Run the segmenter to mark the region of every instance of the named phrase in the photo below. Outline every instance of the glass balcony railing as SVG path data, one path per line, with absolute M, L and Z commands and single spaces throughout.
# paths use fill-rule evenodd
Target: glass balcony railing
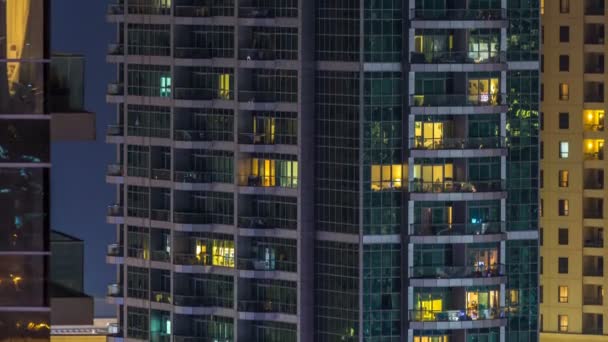
M 208 59 L 212 57 L 211 49 L 206 48 L 192 47 L 175 47 L 174 52 L 174 57 L 177 58 L 200 59 Z
M 502 94 L 486 94 L 478 95 L 456 94 L 432 94 L 430 95 L 413 95 L 410 99 L 410 105 L 416 107 L 450 106 L 495 106 L 502 105 L 505 98 L 506 100 L 506 95 Z
M 482 223 L 454 224 L 410 224 L 410 235 L 421 236 L 438 236 L 461 235 L 484 235 L 505 233 L 506 222 L 486 222 Z
M 123 136 L 124 132 L 123 127 L 122 125 L 109 125 L 107 129 L 106 134 L 108 136 Z
M 172 301 L 170 293 L 165 291 L 151 291 L 150 296 L 150 301 L 161 303 L 171 304 Z
M 110 297 L 122 297 L 122 285 L 120 284 L 111 284 L 107 286 L 107 296 Z
M 476 137 L 462 138 L 428 138 L 419 137 L 410 139 L 411 149 L 436 150 L 465 149 L 489 149 L 506 148 L 506 139 L 503 137 L 484 137 L 480 138 Z
M 123 175 L 123 169 L 122 165 L 118 164 L 109 164 L 111 165 L 107 165 L 106 174 L 107 176 L 111 176 L 118 177 Z
M 171 180 L 171 170 L 167 169 L 153 169 L 155 168 L 151 169 L 151 177 L 152 179 L 161 180 Z
M 415 322 L 452 322 L 465 321 L 488 320 L 507 318 L 508 310 L 504 308 L 490 308 L 492 309 L 471 310 L 473 309 L 453 310 L 410 310 L 409 317 L 410 321 Z
M 124 53 L 124 48 L 123 44 L 112 43 L 114 44 L 108 44 L 108 55 L 123 55 Z
M 265 103 L 288 102 L 293 103 L 297 102 L 297 93 L 282 93 L 279 91 L 249 91 L 245 90 L 238 92 L 239 98 L 239 102 Z
M 296 18 L 298 15 L 298 11 L 297 7 L 274 7 L 248 6 L 239 6 L 239 17 L 244 18 L 270 18 L 287 17 Z
M 180 17 L 208 17 L 212 15 L 211 8 L 208 6 L 197 6 L 179 5 L 175 5 L 175 16 Z
M 503 180 L 490 180 L 478 181 L 474 180 L 470 181 L 455 181 L 433 182 L 427 182 L 419 180 L 410 183 L 409 191 L 415 193 L 467 193 L 490 192 L 504 191 L 506 188 L 506 182 Z
M 230 173 L 225 173 L 206 171 L 175 171 L 174 180 L 175 182 L 196 184 L 199 183 L 212 183 L 216 182 L 223 183 L 233 183 L 233 177 Z
M 297 229 L 297 219 L 290 219 L 292 220 L 270 217 L 241 216 L 240 216 L 238 220 L 238 225 L 240 228 L 259 229 L 288 229 L 293 230 Z
M 156 251 L 151 251 L 150 258 L 152 261 L 165 262 L 170 262 L 170 253 L 164 250 L 154 250 Z
M 175 99 L 184 100 L 213 101 L 211 100 L 233 100 L 233 92 L 229 90 L 221 91 L 216 89 L 202 88 L 177 87 L 174 89 Z
M 107 256 L 116 257 L 122 257 L 124 254 L 123 250 L 123 246 L 121 246 L 118 244 L 111 244 L 107 246 Z
M 210 266 L 227 267 L 231 267 L 228 265 L 234 265 L 234 258 L 227 256 L 221 256 L 223 264 L 214 264 L 211 255 L 205 254 L 201 254 L 197 255 L 194 253 L 175 253 L 174 256 L 173 263 L 177 265 L 202 266 Z
M 275 313 L 282 313 L 295 315 L 297 312 L 297 305 L 294 303 L 286 303 L 278 302 L 270 300 L 238 300 L 238 311 L 245 312 Z M 293 298 L 294 302 L 297 299 Z
M 154 209 L 150 210 L 150 218 L 151 220 L 160 221 L 166 221 L 164 222 L 170 221 L 170 210 L 166 209 Z
M 410 277 L 413 278 L 438 279 L 463 278 L 478 278 L 497 277 L 504 276 L 505 266 L 497 264 L 496 265 L 486 266 L 415 266 L 410 268 Z
M 212 219 L 212 215 L 207 213 L 187 212 L 174 212 L 174 223 L 191 224 L 211 224 L 213 220 Z
M 293 145 L 297 145 L 297 135 L 273 133 L 272 135 L 264 133 L 239 133 L 239 144 L 267 145 L 284 144 Z
M 124 87 L 122 83 L 109 83 L 107 87 L 107 94 L 110 95 L 124 95 Z
M 173 342 L 219 342 L 217 341 L 224 342 L 233 342 L 236 341 L 232 338 L 222 337 L 218 337 L 200 336 L 192 334 L 193 335 L 179 335 L 175 334 L 173 337 Z
M 418 20 L 471 20 L 480 21 L 503 20 L 507 20 L 507 10 L 502 8 L 500 9 L 411 9 L 410 18 Z
M 233 304 L 233 298 L 226 298 L 211 296 L 206 296 L 201 294 L 197 295 L 177 295 L 177 293 L 174 297 L 174 305 L 178 306 L 187 307 L 223 307 L 232 308 Z
M 116 217 L 120 217 L 124 215 L 124 210 L 122 206 L 115 204 L 107 207 L 107 213 L 106 211 L 107 216 Z
M 233 141 L 233 133 L 230 131 L 208 131 L 200 129 L 198 130 L 188 130 L 176 129 L 174 132 L 174 140 L 179 141 Z
M 416 64 L 481 64 L 506 63 L 507 61 L 505 52 L 496 51 L 478 52 L 471 52 L 465 51 L 461 52 L 453 51 L 433 51 L 429 52 L 411 52 L 411 63 Z
M 110 15 L 123 15 L 124 13 L 124 4 L 108 4 L 107 10 L 107 14 Z
M 268 271 L 276 271 L 293 272 L 297 272 L 297 262 L 293 261 L 277 260 L 267 260 L 255 258 L 243 258 L 239 257 L 237 265 L 238 265 L 238 269 L 245 270 Z

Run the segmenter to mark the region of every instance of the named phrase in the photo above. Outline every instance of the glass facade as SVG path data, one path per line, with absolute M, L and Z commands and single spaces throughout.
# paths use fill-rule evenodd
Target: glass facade
M 48 75 L 50 68 L 48 17 L 49 3 L 44 0 L 8 0 L 0 3 L 0 205 L 0 254 L 0 307 L 5 307 L 0 317 L 1 332 L 0 340 L 13 341 L 48 341 L 50 332 L 48 286 L 49 267 L 48 258 L 50 254 L 49 237 L 49 216 L 50 118 L 47 106 L 49 102 L 46 95 Z

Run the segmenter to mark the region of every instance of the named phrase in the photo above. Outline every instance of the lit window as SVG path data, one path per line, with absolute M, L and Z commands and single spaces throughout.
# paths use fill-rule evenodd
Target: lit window
M 160 83 L 160 96 L 163 97 L 170 97 L 171 95 L 171 77 L 169 76 L 161 76 Z
M 568 158 L 569 154 L 569 142 L 563 141 L 561 141 L 559 147 L 559 157 L 560 159 L 564 159 Z
M 230 81 L 230 74 L 220 74 L 219 77 L 219 98 L 227 100 L 230 99 L 231 88 Z
M 584 124 L 585 130 L 596 131 L 604 131 L 604 110 L 585 110 L 583 114 L 584 120 Z
M 212 251 L 212 264 L 216 266 L 221 266 L 234 268 L 234 241 L 224 240 L 213 240 Z
M 399 189 L 402 187 L 403 177 L 403 166 L 399 164 L 392 165 L 371 165 L 371 190 L 376 191 L 384 190 Z
M 560 199 L 558 202 L 558 212 L 559 216 L 568 216 L 569 214 L 569 201 L 566 199 Z
M 545 2 L 544 0 L 540 0 L 540 14 L 543 15 L 544 13 Z
M 562 332 L 567 332 L 568 330 L 568 316 L 566 315 L 558 315 L 558 323 L 559 331 Z
M 569 183 L 569 172 L 566 170 L 559 170 L 559 187 L 568 187 Z
M 568 303 L 568 287 L 566 286 L 559 286 L 558 289 L 559 296 L 558 301 L 560 303 Z
M 564 14 L 565 13 L 569 13 L 570 11 L 570 6 L 569 0 L 560 0 L 560 13 Z
M 604 160 L 603 155 L 604 139 L 586 139 L 583 141 L 584 149 L 584 155 L 586 160 Z
M 559 99 L 563 101 L 569 100 L 569 85 L 565 83 L 560 83 L 559 86 Z

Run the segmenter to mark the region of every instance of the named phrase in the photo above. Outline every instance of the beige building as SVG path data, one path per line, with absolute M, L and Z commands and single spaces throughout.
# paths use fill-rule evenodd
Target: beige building
M 606 77 L 604 63 L 606 52 L 605 35 L 606 9 L 604 0 L 541 0 L 543 55 L 542 59 L 541 174 L 541 266 L 540 317 L 541 341 L 608 341 L 608 305 L 603 295 L 607 284 L 604 267 L 604 227 L 606 223 L 605 172 L 604 142 L 608 136 L 604 126 Z

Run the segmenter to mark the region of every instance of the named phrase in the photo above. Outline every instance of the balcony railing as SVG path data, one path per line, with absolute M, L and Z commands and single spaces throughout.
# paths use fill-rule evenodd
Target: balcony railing
M 292 103 L 297 102 L 297 93 L 281 93 L 278 91 L 249 91 L 246 90 L 238 92 L 239 98 L 238 97 L 239 102 L 265 103 L 288 102 Z
M 107 286 L 107 296 L 110 297 L 121 297 L 122 295 L 122 285 L 120 284 L 111 284 Z
M 211 266 L 226 267 L 221 265 L 214 265 L 212 262 L 212 256 L 208 254 L 202 254 L 197 256 L 196 254 L 192 253 L 175 253 L 173 261 L 175 265 L 187 265 L 194 266 L 198 265 L 207 266 Z M 224 260 L 225 264 L 234 264 L 234 259 L 226 256 L 222 256 L 223 260 Z
M 225 183 L 233 183 L 233 176 L 228 173 L 223 173 L 207 171 L 175 171 L 174 178 L 174 182 L 189 183 L 195 184 L 198 183 L 212 183 L 216 182 Z
M 254 258 L 243 258 L 239 257 L 237 265 L 238 265 L 238 269 L 246 270 L 267 271 L 276 271 L 293 272 L 297 272 L 297 262 L 293 261 L 275 260 L 266 260 Z
M 481 64 L 504 63 L 507 61 L 505 52 L 496 51 L 478 52 L 460 51 L 462 52 L 452 51 L 434 51 L 430 52 L 411 52 L 411 63 L 414 64 Z
M 411 149 L 441 150 L 456 149 L 487 149 L 506 148 L 506 139 L 502 137 L 465 138 L 425 138 L 420 137 L 416 138 L 410 139 Z
M 207 59 L 212 58 L 212 50 L 208 48 L 192 47 L 175 47 L 174 52 L 174 57 L 177 58 L 200 59 Z
M 118 244 L 111 244 L 107 246 L 107 256 L 116 257 L 121 257 L 124 255 L 123 246 L 122 246 Z
M 409 315 L 409 320 L 415 322 L 452 322 L 465 321 L 488 320 L 499 319 L 507 317 L 508 310 L 503 308 L 491 308 L 493 309 L 471 310 L 472 309 L 464 310 L 410 310 Z
M 218 98 L 218 91 L 216 90 L 201 88 L 176 87 L 174 90 L 175 99 L 192 100 L 204 100 L 209 101 Z
M 151 252 L 150 259 L 154 261 L 165 262 L 169 262 L 171 257 L 169 252 L 162 250 L 154 250 L 152 251 Z
M 122 330 L 121 326 L 117 323 L 109 323 L 107 329 L 108 335 L 113 336 L 122 336 Z
M 504 191 L 506 188 L 506 182 L 503 180 L 494 180 L 478 181 L 455 181 L 433 182 L 414 181 L 410 183 L 410 192 L 417 193 L 467 193 L 490 192 Z
M 498 265 L 484 266 L 415 266 L 410 268 L 410 277 L 415 278 L 439 279 L 462 278 L 470 278 L 495 277 L 504 276 L 505 272 L 504 265 Z
M 107 14 L 112 15 L 123 15 L 124 13 L 124 4 L 108 4 L 107 10 Z
M 170 180 L 171 178 L 171 170 L 167 169 L 151 169 L 151 177 L 152 179 L 161 180 Z
M 240 228 L 261 229 L 288 229 L 293 230 L 297 229 L 297 220 L 295 219 L 290 220 L 271 217 L 254 217 L 240 216 L 238 220 L 238 225 Z
M 177 295 L 177 293 L 174 297 L 175 303 L 173 303 L 177 306 L 188 307 L 224 307 L 231 308 L 233 305 L 233 298 L 226 298 L 210 296 L 206 296 L 202 294 L 196 295 Z
M 187 6 L 175 5 L 175 16 L 180 17 L 207 17 L 211 16 L 211 8 L 208 6 Z
M 416 107 L 451 106 L 495 106 L 503 104 L 503 99 L 506 99 L 506 95 L 502 94 L 487 94 L 477 95 L 455 94 L 432 94 L 430 95 L 413 95 L 410 99 L 410 105 Z
M 486 222 L 482 223 L 454 224 L 410 224 L 410 234 L 417 236 L 438 236 L 461 235 L 484 235 L 505 233 L 506 222 Z
M 604 243 L 603 238 L 590 238 L 584 240 L 584 247 L 589 248 L 602 248 L 604 247 Z
M 123 174 L 123 169 L 122 165 L 118 164 L 108 164 L 106 170 L 106 175 L 108 176 L 112 176 L 116 177 L 124 175 Z
M 507 13 L 506 9 L 412 9 L 410 15 L 411 19 L 422 20 L 471 20 L 480 21 L 503 20 L 507 20 Z
M 297 305 L 294 303 L 285 303 L 268 300 L 238 300 L 238 311 L 245 312 L 273 313 L 297 314 Z M 293 298 L 294 302 L 297 299 Z
M 584 153 L 584 159 L 587 160 L 604 160 L 604 152 L 602 151 L 599 151 L 595 152 L 588 152 Z
M 279 52 L 271 49 L 245 48 L 240 48 L 238 56 L 240 60 L 256 60 L 260 61 L 275 60 L 296 60 L 298 57 L 298 50 L 283 50 Z
M 108 45 L 108 55 L 123 55 L 124 53 L 124 48 L 123 44 L 119 44 L 113 43 Z
M 590 297 L 583 295 L 583 305 L 603 305 L 603 297 L 599 296 L 593 296 L 595 297 L 589 296 Z
M 107 94 L 110 95 L 124 95 L 124 87 L 122 83 L 109 83 L 107 87 Z
M 201 129 L 197 130 L 186 130 L 176 129 L 174 132 L 174 139 L 177 141 L 233 141 L 233 133 L 230 131 L 206 131 Z
M 170 304 L 172 302 L 170 293 L 165 291 L 151 291 L 150 296 L 150 300 L 154 302 Z
M 107 213 L 106 211 L 107 216 L 116 217 L 120 217 L 124 215 L 124 210 L 122 206 L 114 204 L 107 207 Z
M 221 336 L 215 337 L 201 336 L 197 336 L 193 333 L 190 335 L 179 335 L 175 334 L 173 337 L 173 342 L 216 342 L 220 341 L 221 342 L 232 342 L 236 341 L 234 339 Z
M 244 18 L 265 18 L 288 17 L 292 17 L 294 18 L 298 16 L 298 12 L 297 8 L 290 8 L 286 7 L 278 8 L 263 7 L 245 6 L 240 6 L 239 9 L 239 17 Z
M 297 135 L 281 134 L 277 134 L 269 135 L 265 133 L 239 133 L 239 144 L 267 145 L 284 144 L 293 145 L 297 145 Z
M 297 188 L 297 178 L 295 177 L 264 176 L 248 175 L 240 178 L 239 182 L 239 186 L 260 187 L 268 188 L 272 187 L 291 188 Z
M 123 136 L 124 132 L 123 127 L 122 125 L 109 125 L 107 129 L 106 134 L 108 136 Z
M 604 125 L 603 123 L 601 124 L 585 124 L 584 127 L 585 131 L 604 131 Z
M 190 224 L 210 224 L 213 222 L 213 218 L 212 214 L 207 213 L 191 212 L 174 212 L 173 217 L 175 223 Z
M 170 221 L 170 210 L 164 209 L 154 209 L 150 210 L 150 216 L 151 220 L 160 221 L 166 221 L 164 222 Z

